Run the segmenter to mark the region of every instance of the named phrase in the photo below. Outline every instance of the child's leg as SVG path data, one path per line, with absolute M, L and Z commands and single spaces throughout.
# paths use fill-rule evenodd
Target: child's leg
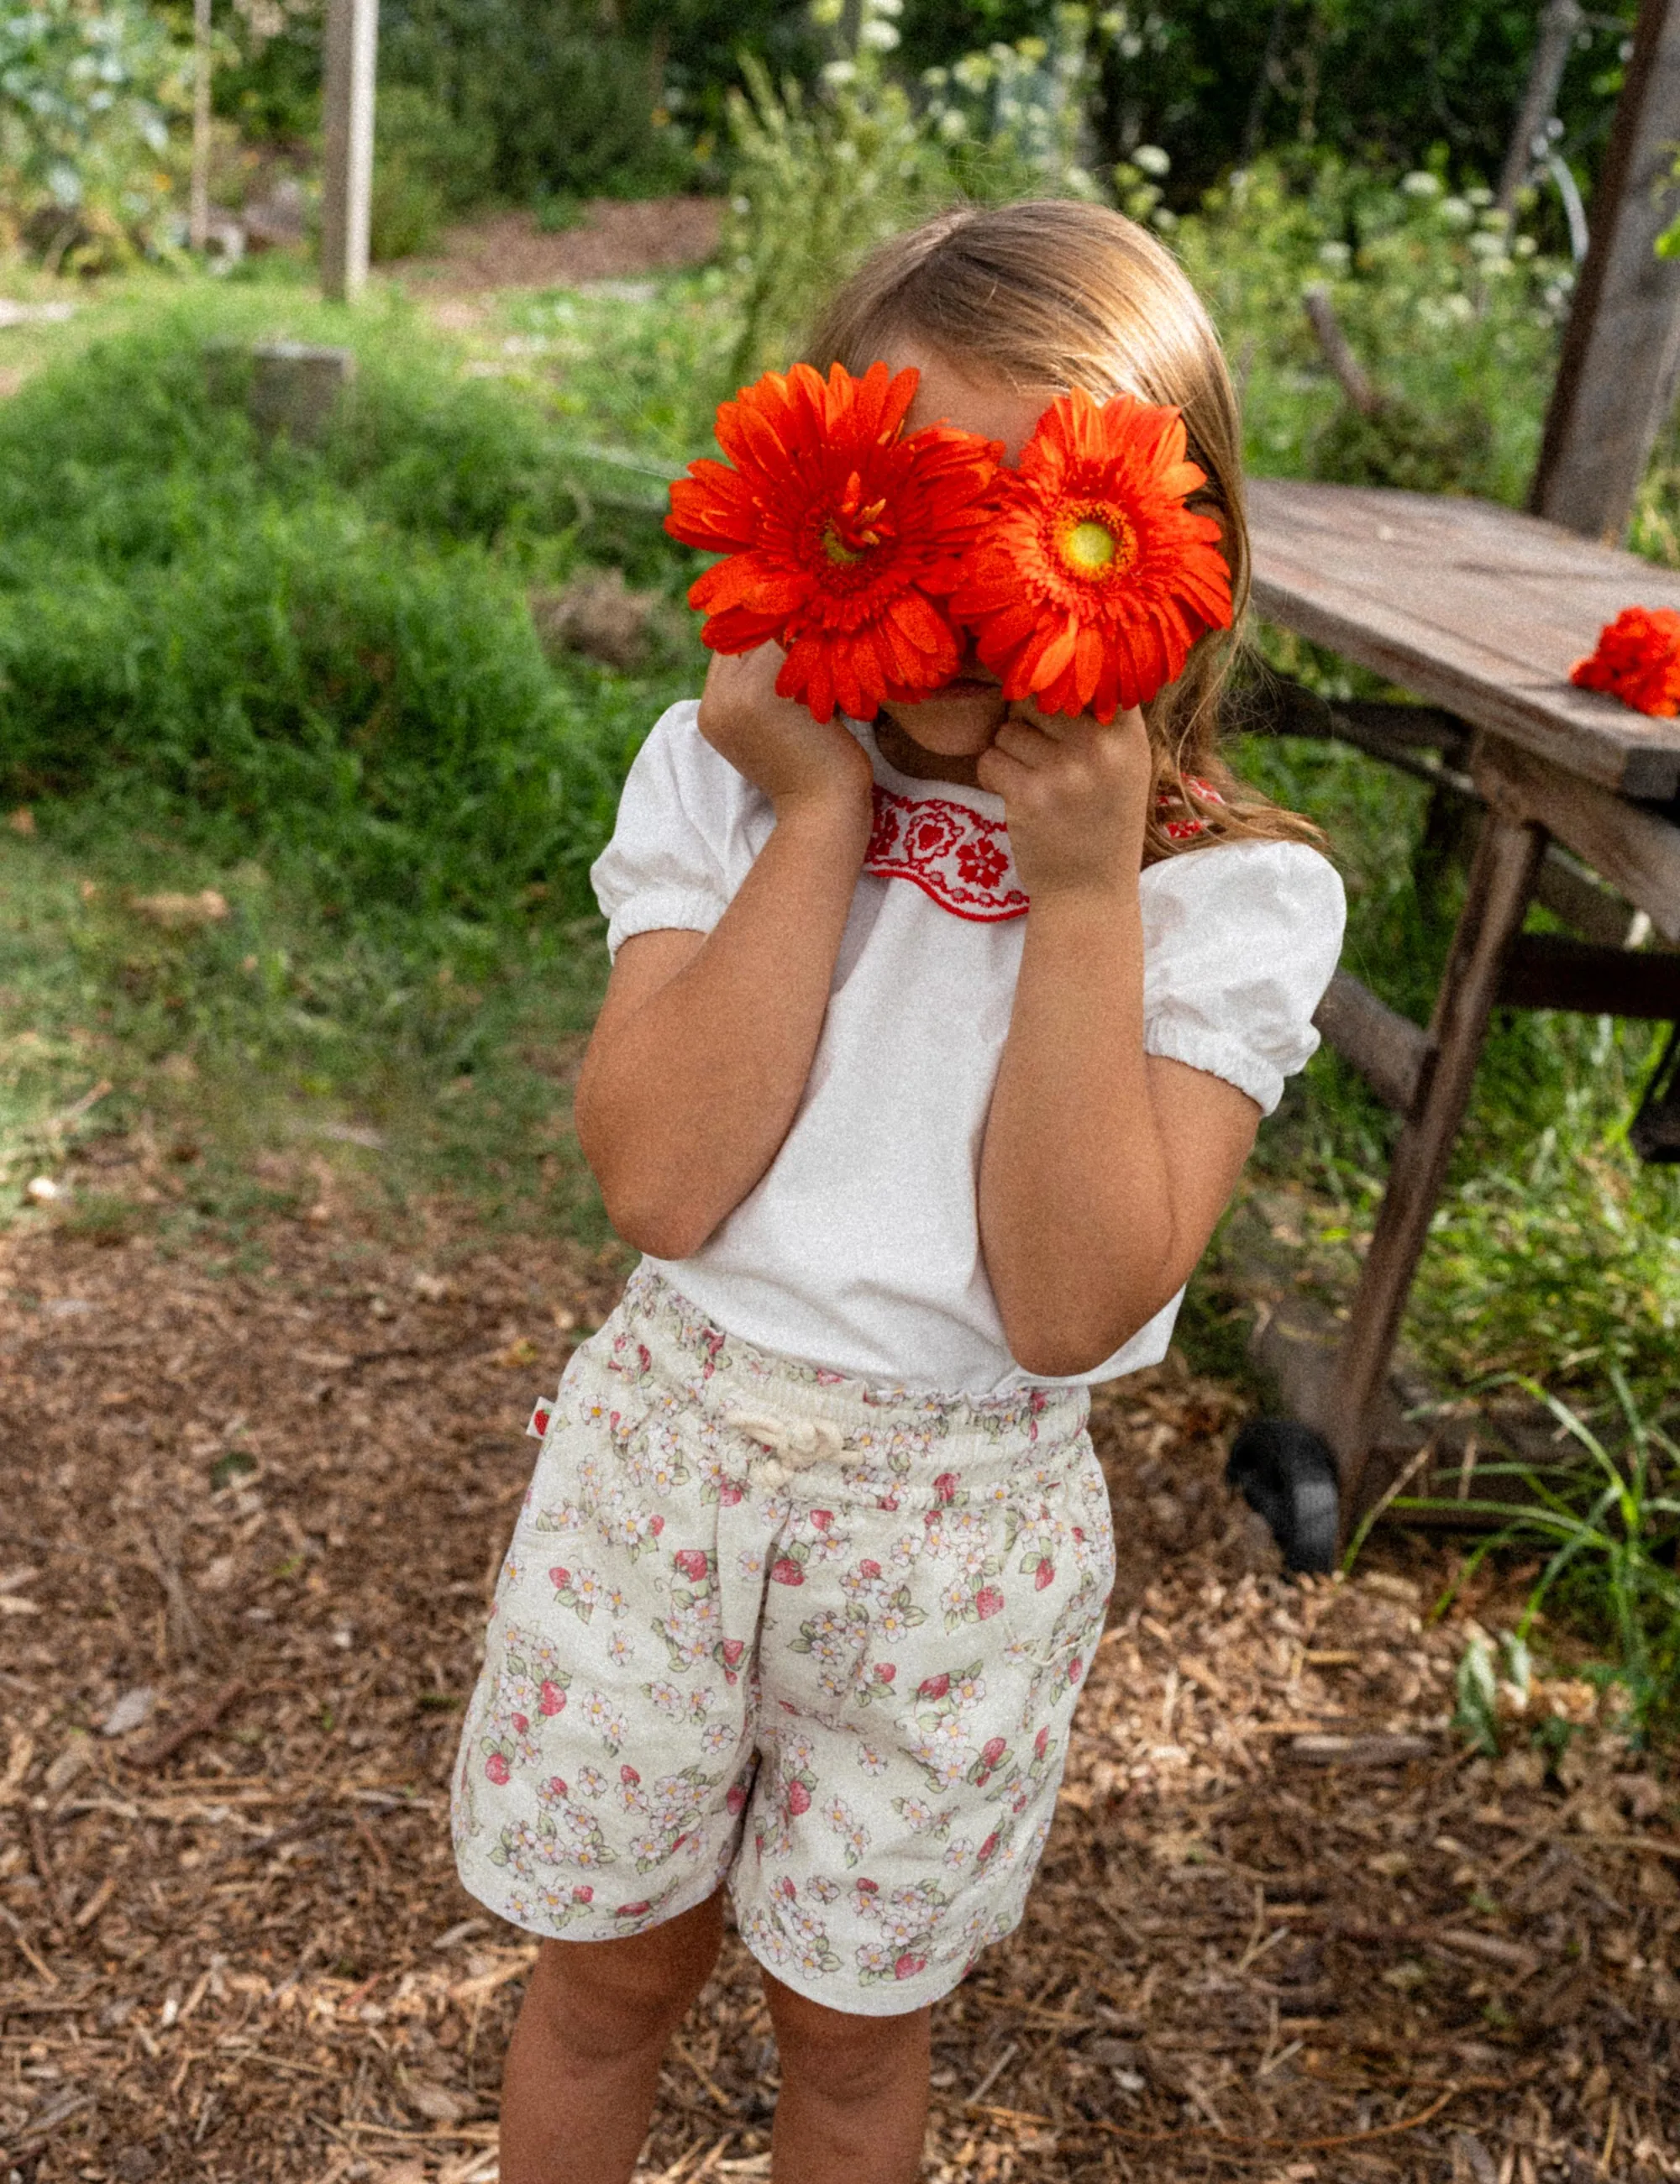
M 721 1935 L 720 1898 L 715 1895 L 698 1907 L 640 1935 L 599 1942 L 546 1942 L 539 1954 L 509 2047 L 503 2078 L 500 2137 L 500 2184 L 626 2184 L 646 2134 L 661 2061 L 671 2036 L 698 1994 L 715 1961 Z
M 782 2083 L 773 2130 L 773 2176 L 777 2184 L 912 2184 L 921 2173 L 929 2096 L 929 2009 L 887 2018 L 838 2012 L 798 1995 L 765 1972 L 764 1981 L 780 2053 Z

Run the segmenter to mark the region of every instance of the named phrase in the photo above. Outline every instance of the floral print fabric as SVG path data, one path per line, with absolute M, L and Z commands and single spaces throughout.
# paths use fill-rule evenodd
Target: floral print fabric
M 1075 1697 L 1099 1633 L 1114 1568 L 1106 1490 L 1084 1429 L 1084 1390 L 1035 1390 L 974 1401 L 881 1390 L 752 1348 L 710 1325 L 657 1274 L 642 1269 L 612 1319 L 574 1356 L 557 1397 L 532 1419 L 543 1448 L 499 1581 L 482 1673 L 464 1727 L 453 1805 L 458 1864 L 469 1891 L 499 1914 L 538 1935 L 592 1941 L 641 1930 L 693 1906 L 727 1879 L 741 1934 L 757 1958 L 789 1986 L 836 2008 L 885 2015 L 914 2009 L 953 1987 L 982 1947 L 1013 1929 L 1049 1828 Z

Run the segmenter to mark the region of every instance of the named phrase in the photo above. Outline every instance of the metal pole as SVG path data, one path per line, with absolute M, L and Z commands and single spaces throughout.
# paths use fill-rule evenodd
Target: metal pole
M 211 147 L 212 0 L 193 0 L 194 90 L 189 209 L 189 242 L 194 252 L 204 253 L 209 242 L 209 176 Z
M 378 0 L 329 0 L 324 89 L 325 148 L 322 209 L 321 279 L 324 294 L 331 301 L 354 302 L 364 287 L 369 255 Z

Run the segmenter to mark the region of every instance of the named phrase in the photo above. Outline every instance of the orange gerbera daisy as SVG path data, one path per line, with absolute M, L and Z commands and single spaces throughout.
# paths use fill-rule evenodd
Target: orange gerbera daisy
M 948 681 L 957 671 L 960 643 L 944 604 L 982 522 L 1000 448 L 980 437 L 940 425 L 900 437 L 920 375 L 875 363 L 860 381 L 836 364 L 826 381 L 806 364 L 766 376 L 717 411 L 717 439 L 733 465 L 701 459 L 673 487 L 666 530 L 687 543 L 726 554 L 691 587 L 689 603 L 707 616 L 703 641 L 722 654 L 744 653 L 772 638 L 787 649 L 776 688 L 826 722 L 836 710 L 871 720 L 884 698 L 919 696 Z
M 1229 572 L 1218 548 L 1219 523 L 1185 508 L 1185 499 L 1206 482 L 1204 471 L 1186 459 L 1186 432 L 1179 412 L 1120 394 L 1101 406 L 1077 387 L 1045 411 L 1015 470 L 998 473 L 994 517 L 951 604 L 954 615 L 974 627 L 981 661 L 1000 676 L 1007 699 L 1032 699 L 1043 712 L 1093 713 L 1099 721 L 1148 700 L 1182 672 L 1191 646 L 1206 629 L 1230 627 L 1232 613 Z
M 1601 631 L 1594 653 L 1575 665 L 1570 679 L 1577 686 L 1612 694 L 1631 708 L 1652 716 L 1675 717 L 1680 711 L 1680 613 L 1672 609 L 1649 610 L 1636 606 L 1626 608 Z

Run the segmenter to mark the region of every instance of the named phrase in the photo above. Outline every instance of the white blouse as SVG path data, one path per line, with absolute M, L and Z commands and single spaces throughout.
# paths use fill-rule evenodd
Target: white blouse
M 681 1262 L 649 1261 L 716 1324 L 746 1341 L 882 1385 L 976 1396 L 1036 1383 L 1010 1357 L 981 1253 L 976 1185 L 983 1132 L 1018 976 L 1027 901 L 1015 881 L 1000 798 L 973 788 L 908 778 L 885 762 L 867 726 L 849 723 L 874 765 L 876 823 L 840 949 L 821 1039 L 795 1120 L 768 1173 L 696 1252 Z M 1267 1114 L 1319 1044 L 1310 1018 L 1337 963 L 1345 916 L 1342 883 L 1330 863 L 1304 844 L 1242 842 L 1213 846 L 1160 861 L 1143 872 L 1145 1048 L 1235 1084 Z M 612 839 L 591 871 L 614 952 L 630 936 L 658 928 L 712 929 L 738 888 L 775 824 L 770 801 L 700 737 L 693 700 L 665 713 L 630 769 Z M 1075 1380 L 1097 1383 L 1158 1362 L 1165 1355 L 1182 1291 L 1110 1358 Z

